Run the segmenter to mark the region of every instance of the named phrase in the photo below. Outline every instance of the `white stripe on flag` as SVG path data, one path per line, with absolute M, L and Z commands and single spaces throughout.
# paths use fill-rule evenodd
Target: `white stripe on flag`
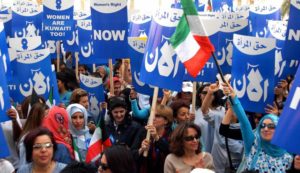
M 198 52 L 200 48 L 200 46 L 196 41 L 193 36 L 191 32 L 190 32 L 184 41 L 179 44 L 176 48 L 175 50 L 180 59 L 183 63 L 188 60 L 192 58 Z

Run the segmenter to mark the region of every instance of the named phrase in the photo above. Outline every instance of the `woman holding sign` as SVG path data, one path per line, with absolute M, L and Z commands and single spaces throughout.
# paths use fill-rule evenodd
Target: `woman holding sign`
M 263 117 L 260 121 L 257 128 L 253 131 L 243 108 L 231 86 L 227 86 L 229 87 L 224 87 L 224 93 L 230 96 L 231 100 L 232 108 L 239 120 L 241 125 L 241 129 L 244 142 L 244 159 L 241 164 L 238 171 L 253 170 L 263 172 L 286 172 L 291 166 L 294 157 L 281 148 L 272 144 L 271 143 L 279 118 L 272 114 L 268 114 Z

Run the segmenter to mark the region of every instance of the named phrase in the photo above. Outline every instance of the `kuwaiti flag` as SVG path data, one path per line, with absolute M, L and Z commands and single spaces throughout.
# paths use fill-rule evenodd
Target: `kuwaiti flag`
M 101 154 L 104 149 L 109 147 L 112 146 L 112 143 L 105 130 L 104 123 L 104 119 L 105 111 L 101 113 L 102 115 L 100 121 L 100 122 L 97 126 L 94 132 L 91 140 L 89 145 L 86 157 L 86 163 L 95 162 L 100 158 Z
M 170 41 L 178 56 L 191 76 L 196 77 L 197 75 L 204 66 L 211 56 L 213 51 L 214 51 L 214 47 L 211 43 L 202 24 L 199 17 L 195 6 L 192 0 L 181 0 L 182 8 L 183 6 L 184 13 L 179 22 L 175 32 L 171 37 Z

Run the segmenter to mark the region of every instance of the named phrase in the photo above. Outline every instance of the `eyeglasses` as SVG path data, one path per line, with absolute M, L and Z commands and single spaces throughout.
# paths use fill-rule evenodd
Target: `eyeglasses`
M 46 143 L 40 144 L 42 143 L 36 143 L 38 144 L 34 144 L 33 147 L 34 150 L 40 150 L 44 148 L 47 149 L 49 149 L 53 147 L 53 144 L 51 143 Z
M 261 129 L 264 129 L 266 127 L 269 129 L 275 129 L 276 127 L 277 126 L 273 123 L 268 124 L 262 123 L 260 126 Z
M 186 141 L 193 141 L 195 138 L 198 142 L 199 139 L 199 136 L 185 136 L 183 139 Z
M 100 162 L 100 164 L 98 170 L 98 171 L 102 170 L 105 171 L 110 168 L 109 167 L 106 163 L 104 163 Z

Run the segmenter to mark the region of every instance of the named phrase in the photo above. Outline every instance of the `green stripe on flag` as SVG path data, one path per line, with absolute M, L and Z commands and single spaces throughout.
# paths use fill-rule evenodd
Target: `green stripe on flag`
M 187 22 L 186 17 L 187 16 L 183 15 L 180 20 L 176 29 L 175 32 L 170 39 L 170 41 L 173 47 L 175 48 L 185 40 L 190 32 L 190 30 Z
M 83 161 L 81 156 L 79 152 L 79 150 L 76 144 L 75 140 L 73 140 L 73 144 L 75 159 L 76 161 L 81 162 Z
M 194 0 L 181 0 L 181 4 L 184 11 L 185 15 L 198 15 L 198 13 L 195 5 L 193 1 Z

